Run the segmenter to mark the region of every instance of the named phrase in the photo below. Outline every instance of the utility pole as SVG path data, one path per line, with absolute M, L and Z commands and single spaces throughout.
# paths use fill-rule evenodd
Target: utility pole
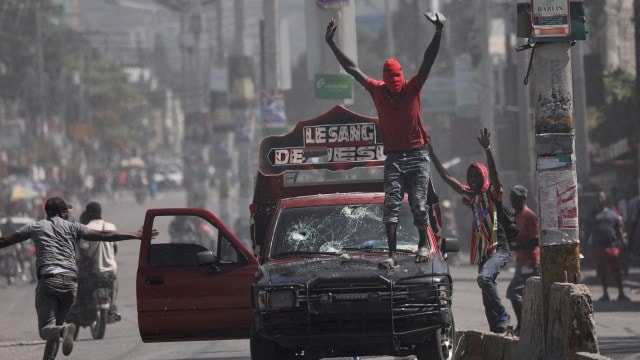
M 531 73 L 534 81 L 536 152 L 541 234 L 540 241 L 541 276 L 543 288 L 544 315 L 547 320 L 549 307 L 548 303 L 551 285 L 557 282 L 570 282 L 575 283 L 580 279 L 577 183 L 574 144 L 573 94 L 572 83 L 572 72 L 569 40 L 546 43 L 535 48 L 534 65 Z
M 185 171 L 185 187 L 187 194 L 187 207 L 205 208 L 208 195 L 208 181 L 207 166 L 209 162 L 209 152 L 210 134 L 208 120 L 208 103 L 203 78 L 203 71 L 200 50 L 203 19 L 205 15 L 202 2 L 186 3 L 178 3 L 162 2 L 162 4 L 180 15 L 180 40 L 182 77 L 181 86 L 181 101 L 183 110 L 185 114 L 183 148 L 183 159 Z
M 518 36 L 529 38 L 527 43 L 516 50 L 531 49 L 532 98 L 534 103 L 536 169 L 540 224 L 540 278 L 531 278 L 526 285 L 530 311 L 524 314 L 524 330 L 521 339 L 526 346 L 520 348 L 518 358 L 569 358 L 578 351 L 598 352 L 592 313 L 591 300 L 586 286 L 578 283 L 580 279 L 580 249 L 578 213 L 578 187 L 576 169 L 575 130 L 575 117 L 583 117 L 580 112 L 574 116 L 574 97 L 571 49 L 572 41 L 586 39 L 584 27 L 584 3 L 580 1 L 556 0 L 534 0 L 518 3 Z
M 635 40 L 635 67 L 636 71 L 635 86 L 635 93 L 637 110 L 636 117 L 640 114 L 640 0 L 634 0 L 633 7 L 634 5 L 634 12 Z M 638 167 L 637 171 L 638 185 L 638 194 L 640 194 L 640 139 L 636 138 L 636 149 L 637 153 L 636 158 Z
M 479 95 L 480 109 L 480 118 L 481 126 L 488 128 L 491 133 L 496 134 L 494 120 L 495 116 L 494 111 L 494 99 L 495 91 L 493 69 L 491 56 L 489 52 L 489 27 L 491 23 L 491 19 L 490 14 L 492 6 L 491 2 L 477 1 L 474 3 L 476 7 L 476 13 L 478 17 L 478 22 L 479 28 L 477 29 L 480 33 L 478 37 L 481 42 L 480 46 L 481 54 L 481 59 L 477 68 L 481 70 L 480 79 L 480 85 L 482 90 Z M 500 144 L 497 144 L 499 149 L 494 152 L 499 154 Z
M 38 104 L 39 108 L 36 115 L 36 136 L 39 136 L 43 134 L 43 127 L 47 110 L 44 85 L 44 64 L 42 42 L 42 26 L 41 3 L 36 1 L 35 10 L 36 50 L 37 78 L 37 84 Z

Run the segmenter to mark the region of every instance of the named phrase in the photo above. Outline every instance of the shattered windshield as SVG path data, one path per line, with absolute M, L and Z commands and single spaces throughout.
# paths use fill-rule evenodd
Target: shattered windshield
M 383 213 L 383 204 L 357 204 L 320 206 L 284 209 L 278 219 L 270 253 L 270 258 L 281 258 L 290 255 L 338 255 L 352 251 L 364 250 L 369 251 L 384 251 L 388 249 L 384 225 L 382 221 Z M 398 251 L 417 251 L 418 233 L 412 222 L 413 217 L 407 204 L 402 205 L 400 211 L 398 229 Z

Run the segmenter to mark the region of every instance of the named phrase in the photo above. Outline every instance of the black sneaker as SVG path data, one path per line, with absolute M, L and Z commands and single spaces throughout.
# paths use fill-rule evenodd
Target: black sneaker
M 624 294 L 625 293 L 620 293 L 617 299 L 618 302 L 629 302 L 630 300 L 631 299 Z
M 506 332 L 507 326 L 510 319 L 510 316 L 507 314 L 503 314 L 500 318 L 496 325 L 491 330 L 491 332 L 500 334 Z
M 62 349 L 63 355 L 67 356 L 72 352 L 73 348 L 73 342 L 76 329 L 76 325 L 72 323 L 68 324 L 67 324 L 63 330 L 62 334 L 63 340 L 62 345 Z
M 603 296 L 598 299 L 598 301 L 602 302 L 606 302 L 610 301 L 609 295 L 606 292 Z
M 112 322 L 117 322 L 121 320 L 121 314 L 116 311 L 112 310 L 110 310 L 109 313 L 109 317 L 111 318 Z

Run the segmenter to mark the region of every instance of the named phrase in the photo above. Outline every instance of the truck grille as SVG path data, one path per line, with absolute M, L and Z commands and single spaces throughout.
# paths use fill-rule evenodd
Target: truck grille
M 307 290 L 299 290 L 298 299 L 301 307 L 307 307 L 308 313 L 310 335 L 334 335 L 338 332 L 347 334 L 356 332 L 367 333 L 388 333 L 392 330 L 394 334 L 409 333 L 439 326 L 440 316 L 441 292 L 432 283 L 426 283 L 402 285 L 395 285 L 383 279 L 377 281 L 344 281 L 340 282 L 326 281 L 317 281 L 309 286 Z

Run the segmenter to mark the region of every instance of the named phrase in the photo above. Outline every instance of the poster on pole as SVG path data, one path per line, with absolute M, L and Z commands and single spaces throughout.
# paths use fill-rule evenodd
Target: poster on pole
M 571 33 L 571 26 L 570 5 L 569 0 L 531 0 L 531 13 L 532 35 L 537 38 L 552 37 L 568 37 Z
M 540 223 L 542 229 L 574 229 L 578 227 L 578 205 L 577 180 L 573 169 L 563 169 L 540 171 L 538 175 L 540 206 Z

